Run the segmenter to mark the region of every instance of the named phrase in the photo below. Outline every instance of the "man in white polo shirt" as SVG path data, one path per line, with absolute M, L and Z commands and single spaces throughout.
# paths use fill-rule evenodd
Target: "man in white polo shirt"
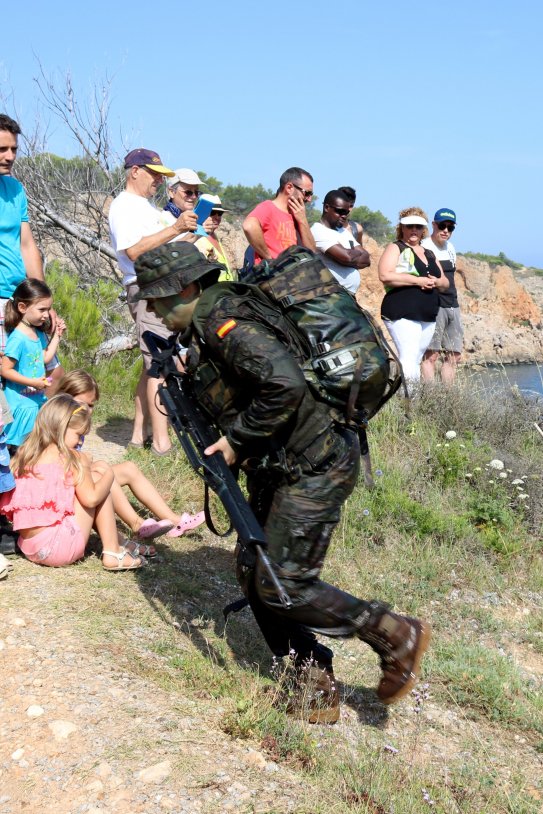
M 144 367 L 136 393 L 136 409 L 132 437 L 129 445 L 142 448 L 145 441 L 145 420 L 149 417 L 152 430 L 152 452 L 160 456 L 169 454 L 171 445 L 168 434 L 167 419 L 157 407 L 156 396 L 159 380 L 146 376 L 152 359 L 142 337 L 144 330 L 150 330 L 164 337 L 171 334 L 160 319 L 146 309 L 146 300 L 135 301 L 137 290 L 134 262 L 143 253 L 176 239 L 188 231 L 195 231 L 198 217 L 191 211 L 182 212 L 173 222 L 169 222 L 150 200 L 157 192 L 165 177 L 174 177 L 174 172 L 163 165 L 157 153 L 143 148 L 132 150 L 125 158 L 126 186 L 110 205 L 109 222 L 111 239 L 123 276 L 130 312 L 136 324 L 139 346 L 143 355 Z

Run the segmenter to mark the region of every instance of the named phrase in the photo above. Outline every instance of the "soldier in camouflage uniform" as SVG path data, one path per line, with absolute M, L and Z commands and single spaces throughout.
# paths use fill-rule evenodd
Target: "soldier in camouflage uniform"
M 181 341 L 186 345 L 188 332 L 195 336 L 187 367 L 195 382 L 204 378 L 202 367 L 209 359 L 217 373 L 216 381 L 206 387 L 206 405 L 224 434 L 206 453 L 222 452 L 228 464 L 239 463 L 246 472 L 251 506 L 266 532 L 269 558 L 294 607 L 283 608 L 271 583 L 252 560 L 238 561 L 238 577 L 266 641 L 276 657 L 293 654 L 299 682 L 303 686 L 304 710 L 294 709 L 311 722 L 335 722 L 339 716 L 339 700 L 332 669 L 332 651 L 317 641 L 314 631 L 333 637 L 358 636 L 380 655 L 383 674 L 376 693 L 385 704 L 393 702 L 408 693 L 429 640 L 429 627 L 419 620 L 395 614 L 383 602 L 361 600 L 320 580 L 320 574 L 334 528 L 339 523 L 341 508 L 355 486 L 359 469 L 360 455 L 357 434 L 333 421 L 328 405 L 316 400 L 307 387 L 290 333 L 281 312 L 258 288 L 241 283 L 217 283 L 220 267 L 205 261 L 193 246 L 171 243 L 142 255 L 135 264 L 140 295 L 173 332 L 185 332 Z

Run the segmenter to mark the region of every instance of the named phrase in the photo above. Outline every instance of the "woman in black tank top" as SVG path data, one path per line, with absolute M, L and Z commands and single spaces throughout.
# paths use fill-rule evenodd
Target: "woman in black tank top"
M 396 233 L 398 239 L 386 247 L 379 263 L 379 277 L 387 290 L 381 306 L 381 315 L 396 345 L 406 379 L 417 382 L 420 378 L 420 364 L 423 355 L 432 337 L 439 306 L 438 291 L 447 290 L 449 283 L 433 253 L 420 245 L 422 239 L 428 234 L 426 213 L 418 207 L 411 207 L 401 211 Z

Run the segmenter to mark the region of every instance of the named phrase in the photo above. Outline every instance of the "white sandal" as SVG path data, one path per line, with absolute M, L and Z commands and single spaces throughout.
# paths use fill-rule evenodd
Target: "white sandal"
M 139 555 L 137 558 L 138 562 L 134 562 L 133 564 L 126 566 L 121 565 L 126 556 L 134 558 L 132 554 L 121 546 L 119 553 L 105 550 L 102 550 L 101 557 L 110 556 L 116 559 L 118 563 L 116 566 L 106 566 L 102 563 L 103 570 L 112 571 L 121 571 L 136 570 L 142 568 L 147 564 L 145 559 Z
M 7 578 L 9 571 L 13 570 L 13 565 L 4 555 L 0 553 L 0 579 L 4 579 Z

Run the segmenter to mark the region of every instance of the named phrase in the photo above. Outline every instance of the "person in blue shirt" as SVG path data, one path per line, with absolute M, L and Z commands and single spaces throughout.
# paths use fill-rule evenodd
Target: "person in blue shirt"
M 21 132 L 18 123 L 5 114 L 0 114 L 0 353 L 5 345 L 5 336 L 3 326 L 5 306 L 7 301 L 13 294 L 18 284 L 26 278 L 44 279 L 42 258 L 33 236 L 29 222 L 26 192 L 21 183 L 11 176 L 18 149 L 18 137 Z

